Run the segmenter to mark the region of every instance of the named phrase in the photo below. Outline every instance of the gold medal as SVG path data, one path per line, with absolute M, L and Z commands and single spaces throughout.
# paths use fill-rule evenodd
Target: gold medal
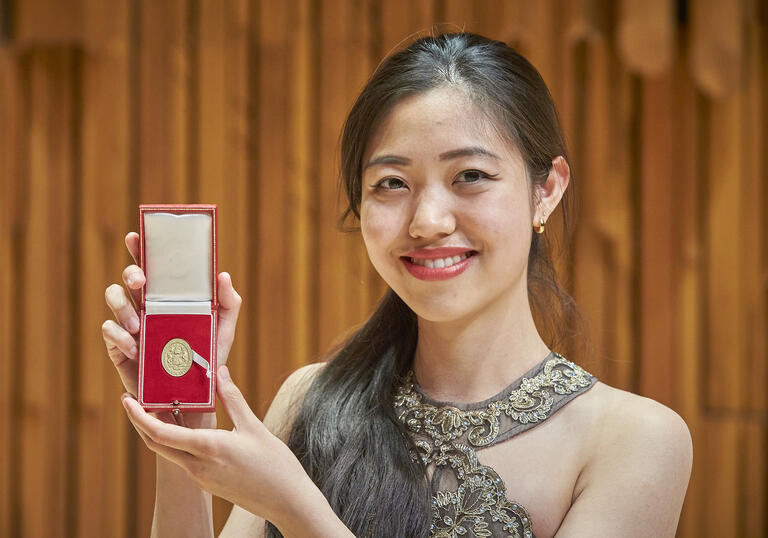
M 180 338 L 173 338 L 166 343 L 162 351 L 161 358 L 161 362 L 164 369 L 167 373 L 175 377 L 180 377 L 187 373 L 193 364 L 193 352 L 189 344 L 184 340 Z

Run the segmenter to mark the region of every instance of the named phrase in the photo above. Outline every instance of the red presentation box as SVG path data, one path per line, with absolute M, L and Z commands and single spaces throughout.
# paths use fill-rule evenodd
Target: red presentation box
M 217 227 L 216 205 L 203 204 L 181 205 L 143 205 L 139 205 L 140 264 L 146 275 L 146 282 L 141 291 L 140 317 L 141 323 L 138 380 L 138 401 L 147 411 L 171 411 L 175 410 L 204 412 L 215 410 L 217 307 Z

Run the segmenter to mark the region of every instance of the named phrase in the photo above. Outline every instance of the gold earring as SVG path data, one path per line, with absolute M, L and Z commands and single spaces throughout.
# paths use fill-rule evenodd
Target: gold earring
M 540 222 L 539 226 L 534 226 L 534 231 L 535 229 L 536 233 L 541 234 L 544 232 L 545 228 L 545 221 L 543 216 L 540 217 Z

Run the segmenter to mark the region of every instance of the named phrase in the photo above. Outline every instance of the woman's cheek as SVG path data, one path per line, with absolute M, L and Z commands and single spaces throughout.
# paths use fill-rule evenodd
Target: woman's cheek
M 378 210 L 374 207 L 365 207 L 361 213 L 361 232 L 368 255 L 377 271 L 381 273 L 388 254 L 392 249 L 395 241 L 397 233 L 394 221 L 395 215 L 388 216 L 390 212 Z

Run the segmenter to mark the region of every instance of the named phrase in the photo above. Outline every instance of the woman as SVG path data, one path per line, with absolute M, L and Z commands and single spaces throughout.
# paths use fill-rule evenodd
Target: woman
M 148 447 L 158 453 L 158 485 L 153 531 L 160 535 L 193 530 L 212 534 L 210 491 L 236 504 L 221 536 L 584 536 L 674 536 L 690 473 L 693 452 L 689 431 L 679 415 L 654 401 L 610 387 L 548 347 L 534 325 L 532 307 L 556 329 L 573 313 L 570 298 L 555 282 L 545 221 L 560 204 L 567 238 L 572 227 L 566 194 L 571 179 L 566 148 L 550 93 L 535 68 L 508 46 L 470 33 L 424 37 L 383 62 L 366 85 L 347 118 L 342 139 L 342 174 L 349 202 L 346 216 L 357 217 L 370 260 L 390 288 L 374 315 L 327 362 L 300 368 L 285 381 L 261 424 L 221 366 L 219 395 L 236 428 L 231 432 L 215 429 L 215 415 L 186 415 L 186 429 L 166 415 L 147 415 L 135 401 L 137 324 L 129 296 L 119 284 L 107 289 L 107 302 L 119 321 L 104 323 L 104 341 L 129 393 L 122 395 L 127 414 Z M 226 362 L 241 301 L 226 273 L 219 275 L 220 302 L 219 359 Z M 135 295 L 145 281 L 140 269 L 132 264 L 122 275 L 129 292 Z M 125 242 L 136 259 L 138 235 L 129 233 Z

